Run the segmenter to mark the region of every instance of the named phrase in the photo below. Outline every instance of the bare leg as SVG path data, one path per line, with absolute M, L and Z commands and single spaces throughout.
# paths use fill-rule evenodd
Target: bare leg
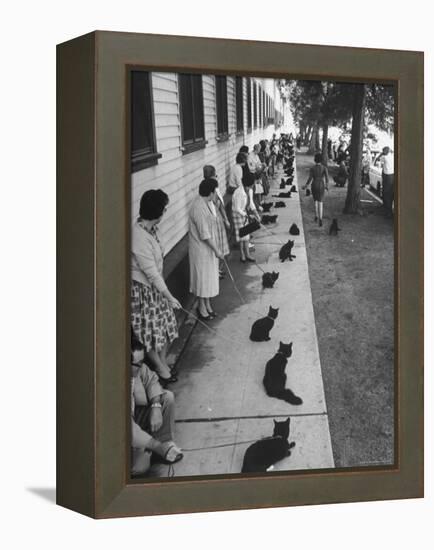
M 161 360 L 163 364 L 165 364 L 170 371 L 170 367 L 167 362 L 167 354 L 169 346 L 168 342 L 166 340 L 166 343 L 160 351 L 159 353 L 158 351 Z
M 201 297 L 199 297 L 198 300 L 198 306 L 199 312 L 202 316 L 207 317 L 208 315 L 208 311 L 206 305 L 206 299 Z
M 244 241 L 241 241 L 239 242 L 240 246 L 240 254 L 241 260 L 245 260 L 245 252 Z
M 318 203 L 319 207 L 319 219 L 322 220 L 323 216 L 323 202 L 320 202 Z
M 319 220 L 318 219 L 318 209 L 319 211 L 318 204 L 320 204 L 316 201 L 314 202 L 315 212 L 315 221 Z
M 154 350 L 148 350 L 147 354 L 153 365 L 156 372 L 161 378 L 165 379 L 170 378 L 171 375 L 170 370 L 165 362 L 162 361 L 159 353 Z
M 249 241 L 245 241 L 245 254 L 246 258 L 252 258 L 251 254 L 250 256 L 249 247 Z

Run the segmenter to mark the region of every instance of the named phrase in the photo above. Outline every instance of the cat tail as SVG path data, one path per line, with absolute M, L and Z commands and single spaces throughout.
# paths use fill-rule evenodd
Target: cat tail
M 293 405 L 301 405 L 303 402 L 301 398 L 295 395 L 293 391 L 289 389 L 284 389 L 274 396 L 285 401 Z

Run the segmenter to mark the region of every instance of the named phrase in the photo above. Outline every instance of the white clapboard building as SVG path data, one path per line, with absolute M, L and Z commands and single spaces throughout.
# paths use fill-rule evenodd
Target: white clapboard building
M 165 273 L 166 277 L 180 264 L 187 254 L 188 213 L 190 204 L 198 192 L 198 187 L 203 177 L 203 165 L 210 164 L 216 167 L 220 188 L 224 195 L 229 171 L 241 146 L 245 144 L 251 148 L 262 139 L 270 139 L 284 123 L 283 115 L 284 109 L 278 80 L 246 77 L 131 71 L 131 129 L 132 219 L 137 218 L 140 199 L 145 190 L 162 188 L 170 197 L 169 209 L 160 226 L 166 254 L 165 263 Z

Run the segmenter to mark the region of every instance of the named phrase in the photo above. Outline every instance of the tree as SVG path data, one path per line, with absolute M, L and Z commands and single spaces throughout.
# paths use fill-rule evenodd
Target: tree
M 394 112 L 395 96 L 393 86 L 374 84 L 353 84 L 354 96 L 352 119 L 350 170 L 347 193 L 344 210 L 344 213 L 360 213 L 361 209 L 360 202 L 360 190 L 363 147 L 363 134 L 365 126 L 365 119 L 379 128 L 386 131 L 392 131 L 394 128 Z
M 354 90 L 353 113 L 352 120 L 351 143 L 350 170 L 349 179 L 344 211 L 345 214 L 348 214 L 360 212 L 360 190 L 363 144 L 363 137 L 365 113 L 365 102 L 366 92 L 364 84 L 354 84 Z
M 294 120 L 301 128 L 312 128 L 308 143 L 308 152 L 312 154 L 322 150 L 323 164 L 327 165 L 328 159 L 327 143 L 328 139 L 328 129 L 330 125 L 343 125 L 350 119 L 352 107 L 350 85 L 344 83 L 312 81 L 287 81 L 289 92 L 290 104 Z M 320 147 L 319 133 L 322 129 L 322 143 Z

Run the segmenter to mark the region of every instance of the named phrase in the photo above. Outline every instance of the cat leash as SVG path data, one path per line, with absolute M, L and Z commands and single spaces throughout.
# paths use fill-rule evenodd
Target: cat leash
M 204 322 L 197 317 L 190 311 L 187 310 L 181 306 L 180 309 L 182 309 L 186 314 L 194 319 L 200 324 L 206 328 L 209 331 L 215 334 L 219 337 L 227 341 L 232 343 L 236 343 L 238 345 L 240 344 L 240 340 L 236 340 L 228 337 L 221 334 L 215 329 L 209 326 Z
M 268 437 L 266 436 L 259 439 L 254 439 L 250 440 L 233 442 L 224 444 L 215 445 L 203 447 L 189 448 L 181 448 L 181 452 L 194 452 L 210 450 L 221 448 L 232 447 L 248 444 L 254 443 L 265 440 L 269 439 L 273 439 L 282 438 L 279 434 L 278 436 L 274 436 Z M 174 464 L 169 464 L 167 477 L 171 478 L 175 476 L 175 471 Z
M 234 278 L 225 258 L 223 260 L 235 290 L 239 296 L 241 301 L 244 305 L 248 305 L 246 301 L 239 290 Z M 249 310 L 252 311 L 258 315 L 263 316 L 263 313 L 261 313 L 257 311 L 251 307 L 249 307 Z M 257 263 L 253 264 L 259 267 Z
M 204 447 L 190 448 L 182 448 L 181 450 L 184 452 L 195 452 L 204 450 L 208 450 L 220 448 L 230 447 L 235 446 L 252 443 L 253 443 L 259 440 L 257 439 L 252 439 L 254 440 L 241 441 L 222 444 Z

